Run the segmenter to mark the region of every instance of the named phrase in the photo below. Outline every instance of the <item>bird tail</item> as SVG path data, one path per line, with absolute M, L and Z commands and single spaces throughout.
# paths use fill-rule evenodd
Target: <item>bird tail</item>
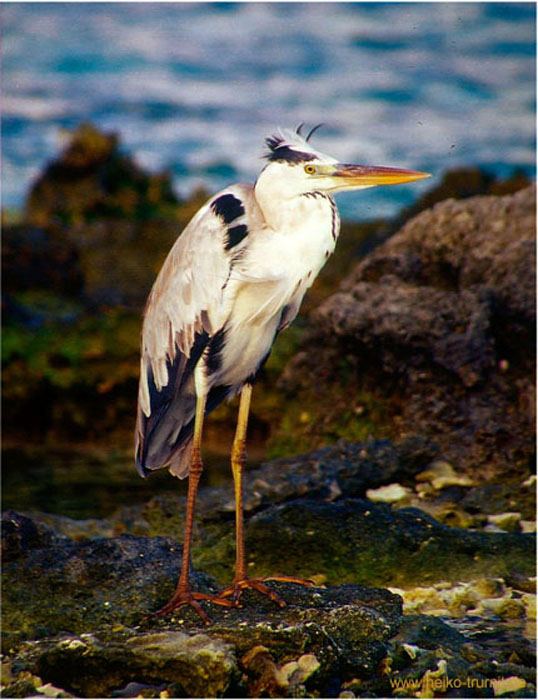
M 168 467 L 171 474 L 183 479 L 188 475 L 191 456 L 196 407 L 196 391 L 193 371 L 184 373 L 179 387 L 174 385 L 172 365 L 169 374 L 170 380 L 168 385 L 157 390 L 150 369 L 148 375 L 148 382 L 151 401 L 151 409 L 149 417 L 144 414 L 139 401 L 135 435 L 135 456 L 137 468 L 140 475 L 145 477 L 155 470 Z M 207 415 L 232 393 L 233 387 L 227 386 L 216 386 L 211 389 L 207 397 L 205 415 Z
M 176 401 L 170 403 L 148 419 L 139 407 L 137 418 L 135 441 L 135 458 L 138 471 L 144 478 L 152 471 L 168 467 L 171 473 L 180 478 L 185 478 L 188 474 L 194 428 L 194 421 L 196 398 L 193 380 L 191 391 L 183 391 L 180 397 L 176 397 Z
M 194 369 L 209 341 L 209 335 L 205 331 L 196 335 L 188 356 L 174 344 L 174 357 L 166 356 L 165 372 L 158 363 L 154 375 L 154 366 L 147 352 L 142 352 L 136 428 L 135 433 L 135 456 L 137 469 L 141 476 L 145 477 L 152 471 L 169 466 L 172 473 L 181 478 L 187 477 L 196 406 L 196 391 L 194 379 Z

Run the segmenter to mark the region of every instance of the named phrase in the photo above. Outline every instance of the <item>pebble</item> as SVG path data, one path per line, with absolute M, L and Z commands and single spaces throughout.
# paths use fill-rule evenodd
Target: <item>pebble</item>
M 433 489 L 438 491 L 449 486 L 473 486 L 474 482 L 467 476 L 458 475 L 450 463 L 441 460 L 437 460 L 431 464 L 428 469 L 416 475 L 416 480 L 422 482 L 427 481 L 432 485 Z
M 412 494 L 412 490 L 397 483 L 394 483 L 389 485 L 380 487 L 376 489 L 370 489 L 366 491 L 366 495 L 369 500 L 376 502 L 396 503 L 410 496 Z
M 418 587 L 407 589 L 390 587 L 391 592 L 399 594 L 403 599 L 403 609 L 405 614 L 412 614 L 423 613 L 434 616 L 444 616 L 459 618 L 469 615 L 474 615 L 484 617 L 495 615 L 503 619 L 512 619 L 525 618 L 534 620 L 536 615 L 536 595 L 532 593 L 526 593 L 520 596 L 500 578 L 482 578 L 475 581 L 458 584 L 454 586 L 444 581 L 430 587 Z
M 519 523 L 521 519 L 521 513 L 517 512 L 506 512 L 501 514 L 489 515 L 487 517 L 488 524 L 489 523 L 504 531 L 513 532 L 519 531 Z

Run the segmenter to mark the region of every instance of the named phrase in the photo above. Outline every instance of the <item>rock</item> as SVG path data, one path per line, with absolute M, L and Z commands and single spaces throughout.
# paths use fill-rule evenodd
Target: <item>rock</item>
M 2 559 L 4 563 L 25 558 L 31 550 L 36 550 L 58 546 L 69 541 L 59 536 L 43 523 L 21 515 L 13 511 L 5 511 L 2 515 Z
M 512 634 L 516 627 L 514 620 L 521 620 L 520 627 L 523 635 L 528 637 L 530 642 L 534 634 L 525 635 L 525 627 L 535 625 L 536 603 L 536 594 L 522 594 L 511 588 L 501 579 L 483 578 L 464 583 L 451 584 L 447 581 L 438 583 L 428 587 L 420 586 L 407 589 L 391 587 L 391 591 L 400 595 L 403 600 L 403 609 L 405 614 L 425 614 L 436 617 L 450 618 L 454 621 L 462 621 L 463 625 L 467 624 L 465 620 L 480 620 L 482 625 L 493 627 L 500 639 L 507 629 L 497 620 L 506 620 L 511 627 Z
M 533 576 L 534 536 L 514 532 L 482 533 L 446 526 L 417 508 L 391 509 L 388 505 L 349 497 L 354 494 L 365 496 L 369 482 L 379 488 L 391 484 L 396 476 L 413 485 L 413 474 L 423 473 L 426 464 L 438 455 L 436 450 L 416 440 L 409 440 L 398 446 L 382 441 L 352 445 L 344 443 L 285 460 L 276 460 L 246 474 L 245 499 L 247 551 L 252 571 L 268 575 L 278 572 L 330 583 L 357 582 L 367 585 L 396 585 L 409 586 L 446 580 L 465 581 L 477 576 Z M 233 490 L 230 484 L 219 487 L 201 488 L 198 495 L 196 521 L 193 539 L 193 560 L 196 566 L 216 577 L 223 586 L 233 577 L 234 547 Z M 180 540 L 183 533 L 185 497 L 162 495 L 153 497 L 144 507 L 121 509 L 110 520 L 110 528 L 120 533 L 122 529 L 140 534 L 165 534 Z M 449 501 L 440 503 L 437 510 L 453 514 L 455 506 Z M 415 496 L 413 502 L 429 507 L 426 499 Z M 465 495 L 464 487 L 457 486 L 459 500 Z M 456 522 L 463 522 L 463 515 Z
M 180 203 L 173 190 L 170 173 L 148 173 L 121 149 L 118 134 L 102 132 L 90 123 L 82 123 L 70 134 L 65 146 L 36 179 L 28 195 L 21 224 L 4 226 L 2 260 L 6 292 L 18 298 L 11 304 L 23 306 L 17 313 L 35 313 L 28 295 L 21 299 L 21 293 L 28 290 L 52 293 L 76 302 L 84 307 L 127 305 L 141 311 L 157 272 L 176 237 L 207 196 L 201 192 L 193 195 L 191 202 Z M 11 319 L 20 321 L 13 308 Z
M 485 480 L 497 475 L 526 478 L 535 445 L 534 397 L 535 259 L 535 187 L 502 197 L 475 197 L 461 201 L 447 200 L 419 214 L 383 245 L 368 255 L 342 284 L 340 291 L 325 301 L 312 316 L 310 335 L 282 378 L 282 390 L 292 393 L 312 417 L 312 433 L 351 432 L 353 424 L 364 420 L 377 421 L 376 432 L 396 438 L 416 433 L 436 439 L 444 460 L 457 466 L 462 475 Z M 366 415 L 349 413 L 348 407 L 356 404 L 358 395 L 370 411 Z
M 108 521 L 95 518 L 85 519 L 77 519 L 55 514 L 35 512 L 21 515 L 33 521 L 47 526 L 57 535 L 68 538 L 72 540 L 79 540 L 93 539 L 101 537 L 106 538 L 111 537 L 117 534 L 112 523 Z
M 274 460 L 253 471 L 247 473 L 245 479 L 246 509 L 254 512 L 262 506 L 304 496 L 331 501 L 342 498 L 364 496 L 367 490 L 388 485 L 396 481 L 412 483 L 413 477 L 439 453 L 435 441 L 412 436 L 395 445 L 386 440 L 371 440 L 367 442 L 353 443 L 343 440 L 332 446 L 325 447 L 307 454 L 294 457 Z M 232 513 L 233 508 L 231 499 L 224 506 Z
M 393 226 L 393 233 L 400 229 L 405 222 L 422 211 L 433 207 L 437 203 L 450 199 L 464 199 L 478 195 L 508 195 L 529 187 L 533 183 L 522 171 L 516 171 L 507 179 L 499 180 L 489 173 L 479 168 L 471 167 L 450 169 L 443 174 L 439 184 L 431 188 L 409 207 L 403 210 L 396 219 Z
M 254 513 L 270 505 L 304 497 L 331 501 L 347 497 L 364 497 L 368 489 L 387 485 L 397 480 L 408 484 L 413 483 L 413 476 L 424 469 L 438 454 L 438 448 L 433 441 L 414 436 L 404 440 L 395 445 L 386 440 L 373 440 L 362 443 L 352 443 L 343 440 L 334 445 L 293 457 L 273 460 L 245 473 L 244 478 L 244 513 Z M 127 528 L 131 528 L 133 520 L 138 521 L 140 527 L 146 527 L 147 534 L 164 534 L 179 537 L 183 527 L 185 498 L 161 495 L 153 498 L 142 509 L 122 508 L 114 516 L 115 522 Z M 220 486 L 200 489 L 197 501 L 197 519 L 209 522 L 229 517 L 235 512 L 233 486 L 229 483 Z
M 482 517 L 485 523 L 490 515 L 498 515 L 504 513 L 517 511 L 528 518 L 535 518 L 536 510 L 535 492 L 523 486 L 517 481 L 508 480 L 503 483 L 485 483 L 465 491 L 459 501 L 459 505 L 468 512 Z
M 174 687 L 175 692 L 171 697 L 222 697 L 237 672 L 237 664 L 231 647 L 220 640 L 214 640 L 203 634 L 190 634 L 173 630 L 139 633 L 127 629 L 116 633 L 109 633 L 106 638 L 101 634 L 63 635 L 36 643 L 22 645 L 20 656 L 26 666 L 38 669 L 40 678 L 49 679 L 59 687 L 68 689 L 77 697 L 109 697 L 130 683 L 142 678 L 146 688 L 157 687 Z
M 399 484 L 388 484 L 390 485 L 380 487 L 376 489 L 369 489 L 365 492 L 368 499 L 374 502 L 396 503 L 408 501 L 411 489 L 404 487 Z
M 525 689 L 527 684 L 525 679 L 515 676 L 509 676 L 509 677 L 501 679 L 494 684 L 494 690 L 495 696 L 504 696 L 510 693 L 512 695 L 518 691 Z M 518 698 L 518 695 L 514 696 Z
M 389 639 L 396 633 L 401 619 L 401 599 L 388 591 L 347 585 L 327 589 L 272 582 L 272 586 L 288 604 L 283 608 L 251 591 L 244 592 L 243 607 L 230 609 L 211 606 L 212 627 L 206 627 L 193 610 L 181 608 L 166 618 L 142 617 L 142 613 L 162 603 L 160 588 L 165 584 L 170 595 L 174 579 L 165 581 L 178 559 L 176 551 L 172 567 L 168 540 L 161 538 L 148 539 L 126 536 L 77 544 L 58 540 L 53 547 L 25 548 L 25 560 L 10 563 L 4 571 L 4 612 L 9 649 L 7 663 L 12 661 L 17 670 L 6 677 L 5 696 L 19 696 L 50 684 L 70 696 L 108 697 L 144 680 L 144 695 L 155 698 L 165 691 L 169 697 L 219 697 L 227 693 L 240 698 L 253 688 L 264 689 L 273 697 L 301 697 L 314 680 L 317 688 L 327 688 L 336 674 L 344 678 L 358 669 L 364 677 L 375 677 L 376 666 L 384 654 Z M 193 575 L 193 584 L 197 589 L 212 590 L 203 575 Z M 22 635 L 36 637 L 35 641 L 20 641 Z M 34 586 L 26 583 L 31 576 Z M 19 623 L 16 634 L 12 626 Z
M 394 641 L 400 641 L 405 639 L 406 644 L 414 645 L 418 648 L 423 649 L 434 649 L 441 646 L 450 651 L 459 652 L 465 642 L 464 636 L 439 619 L 425 615 L 408 615 L 405 619 Z
M 159 537 L 147 539 L 126 535 L 115 538 L 100 538 L 88 541 L 78 542 L 56 536 L 41 523 L 34 523 L 31 519 L 10 512 L 4 515 L 2 532 L 8 557 L 4 560 L 3 617 L 3 631 L 6 639 L 30 638 L 56 633 L 68 629 L 76 634 L 92 631 L 102 625 L 110 625 L 121 620 L 122 624 L 136 624 L 144 613 L 157 609 L 170 596 L 178 577 L 181 560 L 181 548 L 171 539 Z M 205 575 L 193 573 L 194 580 L 201 590 L 211 590 L 212 581 Z
M 82 123 L 71 135 L 64 149 L 58 157 L 48 165 L 44 172 L 33 184 L 26 203 L 26 214 L 29 221 L 38 225 L 43 225 L 55 220 L 67 223 L 78 223 L 83 219 L 108 218 L 147 218 L 154 214 L 164 205 L 178 204 L 173 192 L 169 175 L 151 175 L 146 173 L 129 157 L 120 152 L 118 135 L 101 132 L 90 123 Z
M 488 516 L 488 522 L 498 527 L 500 530 L 512 532 L 519 531 L 519 523 L 521 519 L 521 513 L 517 512 L 507 512 Z
M 457 475 L 453 467 L 449 463 L 439 460 L 431 464 L 427 470 L 416 475 L 417 481 L 428 481 L 435 490 L 441 490 L 449 486 L 471 486 L 475 484 L 469 477 Z
M 181 560 L 179 544 L 168 538 L 128 536 L 76 541 L 56 535 L 44 524 L 12 512 L 5 515 L 3 531 L 9 556 L 5 564 L 3 609 L 6 654 L 3 695 L 7 697 L 35 696 L 74 697 L 184 697 L 336 697 L 342 693 L 388 696 L 403 678 L 418 679 L 424 686 L 440 678 L 487 677 L 492 654 L 434 616 L 402 616 L 402 598 L 391 591 L 349 583 L 325 588 L 272 581 L 268 583 L 287 604 L 283 609 L 254 591 L 245 591 L 240 609 L 205 604 L 213 624 L 207 628 L 193 610 L 183 607 L 164 618 L 143 615 L 162 606 L 173 590 Z M 274 573 L 283 566 L 288 573 L 323 569 L 327 579 L 427 579 L 443 571 L 457 578 L 503 567 L 531 571 L 533 537 L 515 533 L 489 534 L 453 530 L 411 508 L 392 511 L 388 505 L 348 498 L 337 501 L 297 500 L 267 507 L 249 518 L 247 525 L 247 547 L 256 560 L 255 574 Z M 532 613 L 535 596 L 518 599 L 501 582 L 488 578 L 472 587 L 439 584 L 436 590 L 447 598 L 448 613 L 488 596 L 493 610 L 512 624 Z M 509 656 L 528 689 L 532 683 L 530 645 L 518 640 Z M 210 592 L 218 590 L 216 582 L 204 574 L 192 572 L 193 588 Z M 199 529 L 216 535 L 218 522 L 206 512 Z
M 355 678 L 344 686 L 353 690 L 356 697 L 414 697 L 435 697 L 440 693 L 446 693 L 447 697 L 460 696 L 453 694 L 454 682 L 460 687 L 466 688 L 466 684 L 474 682 L 476 687 L 487 688 L 487 682 L 479 685 L 481 679 L 485 680 L 483 675 L 474 671 L 469 645 L 461 634 L 442 621 L 422 615 L 412 615 L 404 618 L 398 634 L 391 641 L 388 652 L 379 669 L 379 677 L 375 685 L 371 679 Z M 483 654 L 480 649 L 473 649 L 475 658 L 488 661 L 488 654 Z M 483 697 L 483 693 L 467 692 L 462 697 Z
M 245 498 L 247 552 L 253 573 L 270 575 L 277 572 L 329 583 L 356 582 L 366 585 L 401 586 L 427 585 L 441 581 L 467 581 L 476 576 L 526 578 L 534 574 L 533 534 L 470 531 L 445 525 L 416 507 L 393 509 L 387 505 L 357 498 L 366 494 L 369 484 L 382 488 L 396 478 L 413 485 L 413 475 L 429 473 L 425 466 L 437 458 L 438 451 L 430 444 L 410 439 L 396 446 L 382 440 L 353 445 L 346 442 L 286 460 L 276 460 L 246 473 Z M 193 563 L 218 579 L 221 585 L 227 585 L 232 578 L 235 548 L 233 487 L 229 484 L 218 487 L 201 488 L 198 495 L 193 544 Z M 139 535 L 166 535 L 182 541 L 186 497 L 165 494 L 153 497 L 146 505 L 119 509 L 98 532 L 129 532 Z M 451 499 L 440 501 L 438 512 L 454 513 Z M 444 494 L 455 488 L 461 503 L 466 489 L 460 485 L 442 489 Z M 61 519 L 61 533 L 78 532 L 71 524 L 67 529 Z M 428 507 L 426 499 L 413 496 L 413 505 L 420 503 Z M 40 516 L 43 522 L 53 522 Z M 413 494 L 407 486 L 406 494 Z
M 328 583 L 352 581 L 370 585 L 400 585 L 407 586 L 447 580 L 454 582 L 467 581 L 480 576 L 501 577 L 514 570 L 531 577 L 534 571 L 534 537 L 517 533 L 488 533 L 460 530 L 444 526 L 417 509 L 407 508 L 394 511 L 387 505 L 358 499 L 343 499 L 333 503 L 314 502 L 305 499 L 269 508 L 250 518 L 246 526 L 247 549 L 255 571 L 268 575 L 277 571 L 307 578 L 318 573 L 325 573 Z M 210 565 L 213 557 L 217 558 L 222 542 L 212 546 L 208 542 L 203 558 L 197 560 L 204 570 L 217 573 Z

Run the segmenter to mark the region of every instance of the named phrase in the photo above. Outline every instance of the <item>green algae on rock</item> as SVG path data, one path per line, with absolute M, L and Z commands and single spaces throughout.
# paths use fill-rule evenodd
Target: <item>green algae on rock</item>
M 158 608 L 160 602 L 166 595 L 166 589 L 178 574 L 181 558 L 181 547 L 174 541 L 167 538 L 137 538 L 131 535 L 77 542 L 64 537 L 58 537 L 42 524 L 36 526 L 30 518 L 8 511 L 3 516 L 3 544 L 9 556 L 5 561 L 3 572 L 3 633 L 10 640 L 39 637 L 67 630 L 77 634 L 116 624 L 136 624 L 145 613 Z M 202 574 L 195 574 L 193 578 L 201 589 L 211 590 L 212 580 Z
M 255 563 L 255 570 L 265 574 L 284 567 L 294 575 L 307 576 L 323 572 L 330 583 L 352 581 L 373 585 L 405 585 L 435 582 L 441 580 L 464 581 L 481 576 L 503 576 L 514 570 L 531 576 L 535 566 L 535 538 L 531 534 L 474 532 L 444 526 L 417 509 L 407 508 L 394 511 L 385 504 L 377 504 L 357 499 L 343 499 L 331 504 L 304 500 L 271 507 L 250 519 L 246 527 L 247 549 Z M 271 547 L 269 543 L 275 540 L 279 542 L 278 549 Z
M 200 697 L 245 696 L 245 688 L 258 681 L 255 669 L 240 660 L 254 648 L 264 647 L 278 669 L 278 688 L 288 697 L 309 687 L 307 697 L 316 696 L 338 674 L 350 675 L 360 667 L 362 675 L 375 676 L 376 667 L 401 621 L 401 598 L 385 590 L 349 585 L 327 589 L 279 583 L 271 584 L 288 603 L 284 609 L 248 590 L 240 608 L 211 607 L 212 627 L 206 628 L 191 609 L 180 609 L 166 619 L 142 616 L 141 611 L 158 607 L 164 576 L 173 585 L 169 559 L 162 538 L 145 539 L 127 536 L 75 544 L 58 537 L 50 548 L 47 540 L 34 538 L 28 548 L 11 546 L 12 558 L 4 573 L 6 632 L 10 632 L 8 659 L 16 670 L 7 680 L 4 694 L 24 692 L 20 683 L 50 684 L 78 697 L 107 697 L 141 678 L 150 687 L 143 691 L 159 693 L 165 689 L 174 696 Z M 11 512 L 8 522 L 17 523 L 19 530 L 31 529 L 30 521 Z M 25 585 L 30 575 L 36 583 L 36 589 L 28 588 L 24 599 L 16 580 Z M 210 590 L 199 574 L 193 585 Z M 21 635 L 34 637 L 33 641 L 21 641 Z M 20 616 L 27 616 L 24 628 Z M 242 679 L 240 668 L 247 674 Z

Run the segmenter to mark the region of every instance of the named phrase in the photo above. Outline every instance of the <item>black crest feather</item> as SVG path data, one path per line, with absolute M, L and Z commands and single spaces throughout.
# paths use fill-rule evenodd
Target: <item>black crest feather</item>
M 266 155 L 267 160 L 275 162 L 300 163 L 311 161 L 317 158 L 315 154 L 308 152 L 308 140 L 312 135 L 322 124 L 317 125 L 311 130 L 306 138 L 302 136 L 302 130 L 304 127 L 304 123 L 300 123 L 295 132 L 283 132 L 266 138 L 266 144 L 269 151 Z

